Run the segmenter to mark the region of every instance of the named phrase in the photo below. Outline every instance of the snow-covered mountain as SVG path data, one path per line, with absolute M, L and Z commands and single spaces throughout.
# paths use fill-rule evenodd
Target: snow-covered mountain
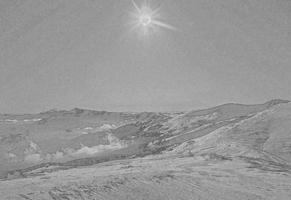
M 121 113 L 76 109 L 69 111 L 58 111 L 54 110 L 34 115 L 1 115 L 0 120 L 0 141 L 1 171 L 0 194 L 5 199 L 140 199 L 234 199 L 288 199 L 291 195 L 291 105 L 289 101 L 279 100 L 273 100 L 262 104 L 255 105 L 225 104 L 213 108 L 195 111 L 170 113 Z

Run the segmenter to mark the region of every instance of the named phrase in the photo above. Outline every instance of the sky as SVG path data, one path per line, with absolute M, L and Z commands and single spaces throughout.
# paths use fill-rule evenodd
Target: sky
M 229 102 L 251 104 L 264 102 L 274 98 L 291 99 L 291 1 L 283 0 L 147 0 L 152 9 L 160 7 L 159 13 L 161 20 L 175 28 L 175 31 L 157 26 L 151 35 L 140 34 L 139 30 L 131 31 L 131 13 L 136 10 L 130 0 L 0 0 L 0 113 L 34 113 L 54 109 L 71 109 L 77 107 L 97 110 L 120 111 L 171 111 L 199 109 Z M 143 0 L 135 0 L 138 6 L 143 5 Z

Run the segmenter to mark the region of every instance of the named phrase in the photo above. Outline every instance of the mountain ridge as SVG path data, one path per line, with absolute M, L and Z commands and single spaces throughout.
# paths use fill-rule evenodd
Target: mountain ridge
M 22 115 L 36 115 L 41 114 L 60 113 L 75 113 L 86 112 L 104 113 L 126 113 L 130 114 L 145 113 L 173 113 L 178 112 L 176 113 L 183 112 L 187 112 L 187 110 L 179 111 L 161 111 L 157 112 L 153 111 L 139 111 L 141 112 L 135 111 L 114 111 L 98 110 L 86 108 L 74 107 L 74 108 L 66 110 L 67 109 L 60 109 L 54 108 L 44 111 L 42 111 L 34 113 L 0 113 L 0 117 L 2 115 L 13 115 L 17 116 Z M 272 99 L 263 103 L 251 104 L 234 103 L 232 102 L 220 104 L 216 106 L 213 106 L 209 108 L 195 109 L 188 109 L 188 111 L 197 111 L 209 109 L 229 105 L 243 105 L 248 106 L 266 104 L 272 104 L 289 103 L 290 101 L 291 100 L 281 99 Z

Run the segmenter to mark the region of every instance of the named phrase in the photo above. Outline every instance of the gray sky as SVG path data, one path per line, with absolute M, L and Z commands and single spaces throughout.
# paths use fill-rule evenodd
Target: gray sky
M 273 98 L 291 99 L 291 0 L 169 0 L 151 1 L 152 7 L 161 6 L 160 14 L 164 22 L 176 27 L 177 31 L 161 29 L 149 37 L 142 37 L 130 31 L 128 12 L 134 10 L 130 0 L 0 0 L 0 113 L 35 113 L 53 108 L 66 109 L 77 107 L 104 110 L 127 111 L 196 109 L 228 102 L 255 103 L 263 102 Z M 142 1 L 135 0 L 139 6 Z

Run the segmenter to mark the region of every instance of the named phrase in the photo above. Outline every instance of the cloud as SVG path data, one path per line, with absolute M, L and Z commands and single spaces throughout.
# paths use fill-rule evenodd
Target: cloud
M 119 139 L 115 137 L 110 134 L 108 134 L 108 139 L 110 143 L 107 145 L 100 145 L 91 147 L 85 146 L 83 146 L 78 150 L 71 154 L 75 156 L 78 155 L 91 155 L 102 152 L 108 150 L 114 150 L 126 147 L 126 144 L 122 143 Z
M 42 161 L 41 155 L 37 153 L 33 154 L 29 154 L 24 157 L 24 161 L 27 162 L 38 162 Z

